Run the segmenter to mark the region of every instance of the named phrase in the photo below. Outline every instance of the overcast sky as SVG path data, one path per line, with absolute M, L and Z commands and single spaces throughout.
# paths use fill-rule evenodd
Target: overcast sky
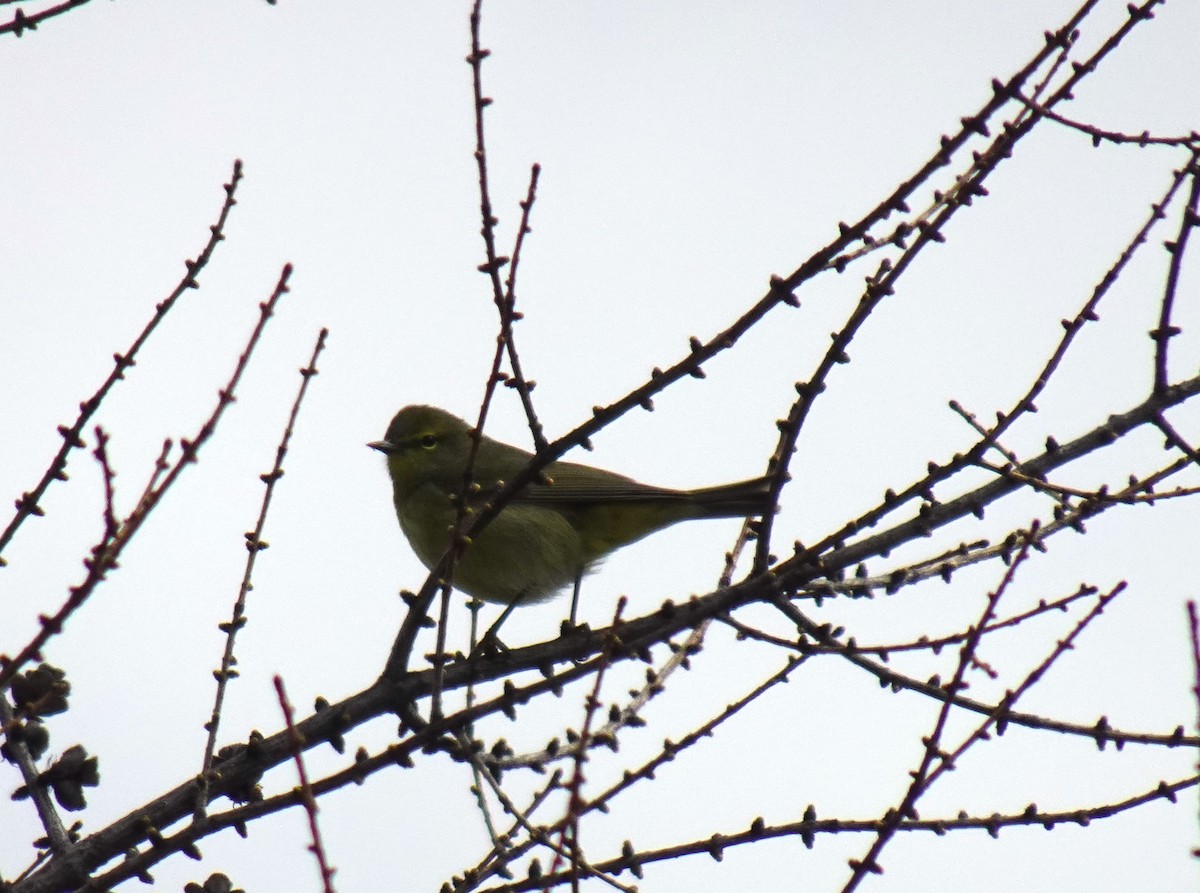
M 73 711 L 51 723 L 56 752 L 79 740 L 102 760 L 84 831 L 94 830 L 198 770 L 216 663 L 261 485 L 318 328 L 331 331 L 267 529 L 222 741 L 279 728 L 270 676 L 282 673 L 297 706 L 354 693 L 376 677 L 403 611 L 395 592 L 425 578 L 396 525 L 381 457 L 366 448 L 401 405 L 428 402 L 473 417 L 494 346 L 495 314 L 480 264 L 466 2 L 122 2 L 89 4 L 2 45 L 5 98 L 0 110 L 0 497 L 13 499 L 36 482 L 70 421 L 205 242 L 236 157 L 246 168 L 224 244 L 96 418 L 111 434 L 119 505 L 129 509 L 165 437 L 191 436 L 212 405 L 285 261 L 296 265 L 290 287 L 220 431 L 103 588 L 46 652 L 72 679 Z M 1073 10 L 1074 2 L 510 2 L 484 8 L 491 177 L 503 244 L 510 244 L 532 162 L 544 168 L 518 285 L 518 345 L 549 435 L 560 434 L 686 353 L 688 336 L 711 337 L 836 232 L 837 221 L 857 219 L 921 163 Z M 952 397 L 987 418 L 1022 394 L 1071 317 L 1145 217 L 1185 155 L 1174 149 L 1092 148 L 1086 137 L 1046 124 L 988 184 L 992 195 L 958 217 L 862 334 L 804 435 L 779 520 L 780 543 L 816 539 L 972 441 L 945 403 Z M 874 818 L 901 793 L 931 715 L 914 695 L 881 697 L 877 684 L 832 667 L 767 705 L 656 790 L 664 809 L 642 803 L 596 832 L 597 856 L 629 836 L 642 846 L 797 818 L 810 801 L 821 815 Z M 1184 503 L 1129 512 L 1063 549 L 1027 583 L 1030 599 L 1130 578 L 1132 590 L 1028 705 L 1032 711 L 1158 733 L 1193 720 L 1182 601 L 1197 597 L 1196 509 Z M 731 353 L 604 433 L 584 459 L 654 483 L 687 488 L 761 475 L 790 402 L 861 291 L 863 268 L 813 282 L 799 312 L 776 312 Z M 874 890 L 1194 889 L 1195 792 L 1185 805 L 1158 804 L 1090 827 L 895 841 Z M 465 768 L 439 765 L 436 772 L 392 772 L 324 801 L 323 823 L 340 890 L 433 889 L 485 847 Z M 1016 730 L 935 792 L 922 814 L 1072 808 L 1121 799 L 1187 774 L 1195 754 L 1117 754 Z M 1103 321 L 1009 446 L 1031 450 L 1052 432 L 1065 441 L 1142 399 L 1150 383 L 1149 341 L 1164 264 L 1163 232 L 1114 295 Z M 1200 129 L 1200 7 L 1171 0 L 1078 95 L 1068 114 L 1113 129 L 1174 134 Z M 15 653 L 82 574 L 78 561 L 101 530 L 99 471 L 82 451 L 43 503 L 48 516 L 25 524 L 0 571 L 0 652 Z M 624 592 L 633 615 L 713 587 L 737 523 L 713 522 L 669 530 L 614 557 L 586 586 L 586 618 L 600 625 Z M 650 869 L 642 890 L 837 888 L 864 842 L 838 836 L 807 852 L 796 840 Z M 318 889 L 297 812 L 253 828 L 249 843 L 225 833 L 203 844 L 204 865 L 174 859 L 154 871 L 164 891 L 223 869 L 249 891 Z M 954 595 L 941 588 L 899 600 L 825 609 L 867 642 L 953 629 Z M 685 677 L 634 754 L 736 698 L 761 670 L 710 662 Z M 37 828 L 31 807 L 0 798 L 0 874 L 21 870 Z M 1180 307 L 1176 377 L 1195 374 L 1199 324 L 1194 260 Z M 505 635 L 514 645 L 553 635 L 561 614 L 550 606 L 514 616 Z M 492 412 L 491 435 L 528 446 L 520 404 L 505 391 Z M 553 717 L 502 732 L 529 749 L 580 714 L 578 698 Z M 1125 15 L 1125 2 L 1102 2 L 1083 39 L 1095 41 Z M 973 612 L 1001 572 L 992 567 L 964 578 Z M 1129 447 L 1133 468 L 1160 458 L 1150 436 Z M 379 748 L 393 729 L 379 722 L 350 742 Z M 725 814 L 700 811 L 716 797 L 728 798 Z M 317 770 L 342 762 L 316 751 Z

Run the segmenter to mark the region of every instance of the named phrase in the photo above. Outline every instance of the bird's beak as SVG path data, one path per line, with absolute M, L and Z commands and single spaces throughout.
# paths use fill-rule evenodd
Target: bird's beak
M 389 455 L 396 452 L 396 447 L 392 442 L 385 440 L 380 441 L 370 442 L 366 446 Z

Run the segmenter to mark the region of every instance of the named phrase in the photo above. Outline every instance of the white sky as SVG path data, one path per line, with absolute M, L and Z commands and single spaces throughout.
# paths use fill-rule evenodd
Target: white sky
M 55 753 L 78 741 L 102 760 L 84 831 L 94 830 L 198 770 L 215 666 L 261 488 L 302 366 L 321 325 L 332 331 L 276 498 L 225 721 L 225 742 L 280 726 L 270 676 L 281 673 L 297 706 L 347 696 L 375 678 L 402 614 L 395 592 L 425 577 L 397 530 L 381 458 L 365 448 L 402 404 L 429 401 L 468 417 L 476 412 L 496 328 L 478 238 L 466 2 L 123 2 L 91 4 L 4 44 L 0 142 L 0 497 L 14 498 L 36 482 L 75 413 L 205 241 L 235 157 L 247 167 L 224 245 L 97 417 L 111 434 L 120 505 L 129 509 L 164 438 L 192 435 L 211 406 L 285 260 L 296 264 L 291 287 L 221 430 L 112 577 L 47 651 L 74 684 L 71 712 L 50 722 Z M 491 176 L 504 244 L 509 244 L 532 161 L 544 170 L 518 287 L 518 344 L 549 434 L 561 433 L 684 353 L 688 335 L 711 337 L 837 230 L 875 204 L 1030 55 L 1074 2 L 512 2 L 484 9 Z M 918 264 L 856 343 L 802 439 L 779 524 L 780 544 L 815 539 L 971 441 L 945 404 L 953 396 L 986 418 L 1021 394 L 1061 330 L 1138 226 L 1184 156 L 1176 149 L 1092 148 L 1086 138 L 1045 124 Z M 626 836 L 642 847 L 796 819 L 811 801 L 820 816 L 871 818 L 899 797 L 933 713 L 916 695 L 891 695 L 833 662 L 785 687 L 594 832 L 593 859 L 612 854 Z M 1161 732 L 1194 718 L 1182 603 L 1197 596 L 1196 509 L 1185 501 L 1096 521 L 1088 538 L 1062 542 L 1021 585 L 1031 599 L 1129 578 L 1132 588 L 1025 706 L 1066 720 Z M 697 486 L 761 474 L 781 416 L 857 296 L 866 268 L 812 283 L 801 311 L 776 312 L 736 350 L 602 435 L 585 460 L 664 485 Z M 1195 792 L 1187 800 L 1076 828 L 896 840 L 872 890 L 1194 889 Z M 436 760 L 422 771 L 386 773 L 323 802 L 323 827 L 341 890 L 432 889 L 484 850 L 465 769 Z M 1120 799 L 1186 775 L 1195 755 L 1110 750 L 1017 730 L 973 757 L 922 805 L 922 815 L 1071 808 Z M 1143 399 L 1165 230 L 1107 302 L 1100 325 L 1008 446 L 1033 449 L 1051 430 L 1063 441 Z M 1068 114 L 1114 129 L 1174 134 L 1200 128 L 1200 7 L 1172 0 L 1079 93 Z M 100 532 L 99 471 L 83 452 L 10 547 L 0 579 L 0 651 L 14 653 L 83 573 L 77 561 Z M 660 534 L 614 557 L 587 585 L 587 618 L 599 625 L 626 592 L 634 615 L 713 586 L 735 524 L 697 524 Z M 839 835 L 807 852 L 794 840 L 649 868 L 642 890 L 838 888 L 866 842 Z M 173 859 L 153 872 L 164 891 L 222 869 L 247 890 L 318 889 L 297 812 L 254 827 L 248 843 L 229 833 L 203 843 L 204 865 Z M 739 695 L 780 658 L 725 648 L 721 632 L 693 673 L 680 677 L 620 754 L 631 762 Z M 956 629 L 1001 575 L 991 567 L 896 598 L 817 610 L 868 642 Z M 30 806 L 0 799 L 0 874 L 23 868 L 36 827 Z M 1196 262 L 1179 306 L 1176 377 L 1196 374 Z M 491 731 L 531 749 L 582 711 L 569 696 L 549 715 Z M 515 645 L 553 634 L 560 615 L 550 606 L 514 617 L 504 637 Z M 506 392 L 493 415 L 492 435 L 527 445 L 520 407 Z M 1155 437 L 1128 446 L 1129 465 L 1144 471 L 1161 457 Z M 1124 16 L 1124 2 L 1103 2 L 1085 41 Z M 391 729 L 379 722 L 349 741 L 378 748 Z M 320 750 L 313 771 L 343 763 Z

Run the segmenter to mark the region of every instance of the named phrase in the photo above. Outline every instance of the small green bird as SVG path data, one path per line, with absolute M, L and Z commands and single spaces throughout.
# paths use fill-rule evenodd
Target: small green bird
M 513 606 L 544 601 L 574 581 L 577 595 L 579 579 L 609 553 L 684 519 L 760 516 L 770 508 L 770 479 L 765 477 L 727 485 L 694 490 L 678 490 L 649 486 L 609 471 L 559 460 L 544 468 L 544 483 L 531 483 L 516 494 L 461 554 L 454 567 L 453 586 L 482 600 Z M 393 486 L 393 499 L 400 526 L 420 561 L 431 570 L 447 548 L 472 441 L 470 424 L 434 406 L 413 405 L 401 409 L 391 421 L 384 439 L 367 445 L 384 453 Z M 472 476 L 480 491 L 468 497 L 471 505 L 481 505 L 534 457 L 529 452 L 482 436 Z

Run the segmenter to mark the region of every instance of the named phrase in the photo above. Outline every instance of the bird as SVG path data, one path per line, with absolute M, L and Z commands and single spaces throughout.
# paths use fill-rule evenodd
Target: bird
M 766 476 L 719 486 L 685 490 L 651 486 L 610 471 L 573 462 L 556 461 L 547 465 L 540 476 L 515 494 L 457 557 L 452 573 L 453 586 L 471 597 L 507 606 L 504 616 L 515 607 L 543 602 L 574 583 L 577 602 L 581 579 L 614 551 L 675 523 L 694 519 L 761 516 L 772 509 L 771 478 Z M 447 411 L 430 405 L 409 405 L 395 413 L 383 439 L 366 445 L 385 454 L 398 524 L 419 560 L 431 571 L 449 547 L 473 439 L 473 427 Z M 466 507 L 477 510 L 535 457 L 526 450 L 480 435 Z

